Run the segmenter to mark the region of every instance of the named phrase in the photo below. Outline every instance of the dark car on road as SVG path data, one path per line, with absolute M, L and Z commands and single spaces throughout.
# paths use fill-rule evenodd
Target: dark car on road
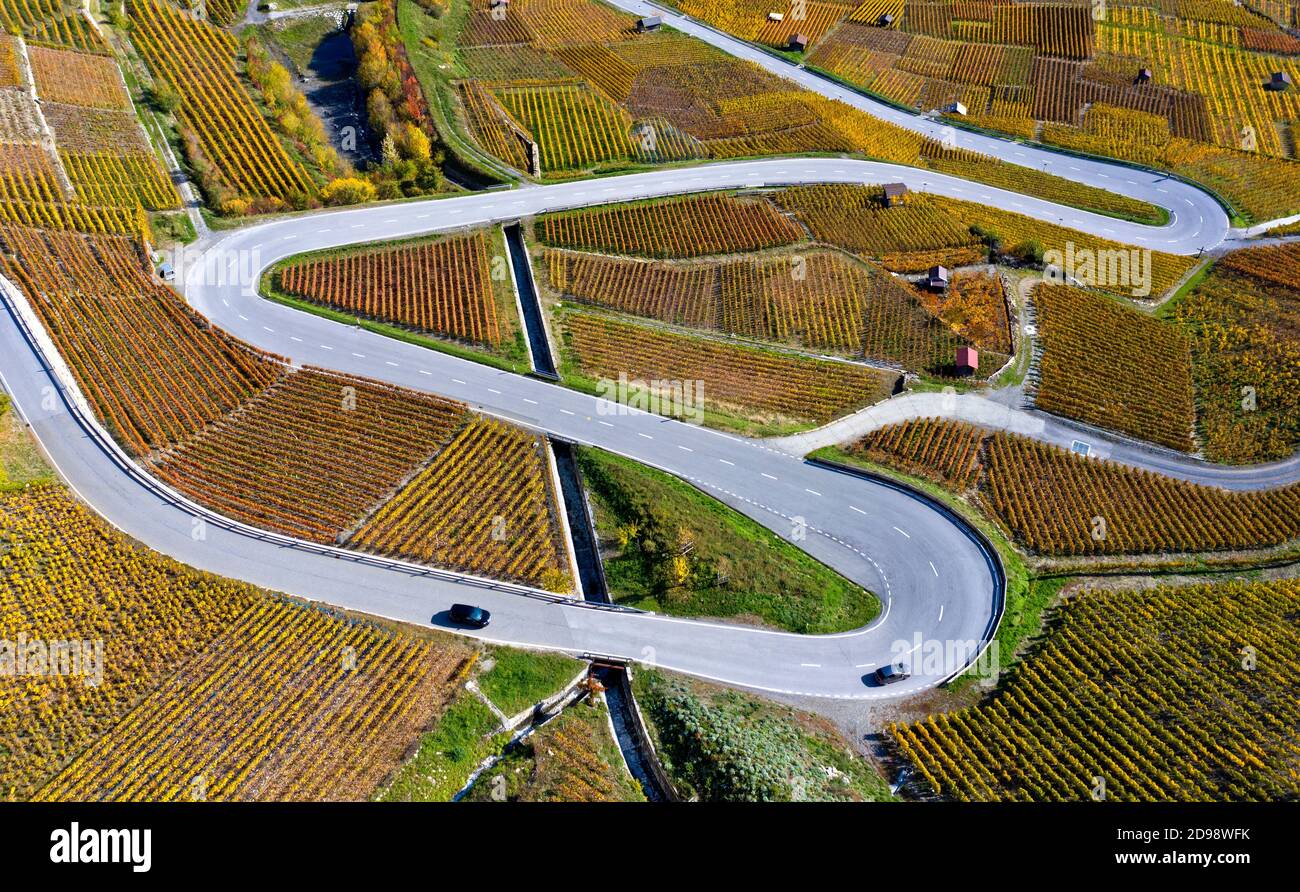
M 490 612 L 482 608 L 464 604 L 453 604 L 449 612 L 449 616 L 452 622 L 461 625 L 476 628 L 482 628 L 489 624 L 490 618 Z
M 878 685 L 888 685 L 908 679 L 910 677 L 910 673 L 906 667 L 901 663 L 891 663 L 876 669 L 872 676 Z

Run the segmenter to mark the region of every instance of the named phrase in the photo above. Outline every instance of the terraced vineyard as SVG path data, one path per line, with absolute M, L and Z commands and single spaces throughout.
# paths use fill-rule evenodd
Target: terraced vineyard
M 81 8 L 74 0 L 3 0 L 0 4 L 0 23 L 7 34 L 22 35 L 31 43 L 63 47 L 89 52 L 108 53 L 108 47 L 99 32 L 82 13 Z
M 717 264 L 679 265 L 550 249 L 544 252 L 542 258 L 547 284 L 553 291 L 581 302 L 671 323 L 713 329 L 718 323 L 717 295 L 719 268 Z
M 264 598 L 245 611 L 231 630 L 187 663 L 101 738 L 93 743 L 36 794 L 38 800 L 181 801 L 309 801 L 366 799 L 397 764 L 410 744 L 437 715 L 450 696 L 470 653 L 465 645 L 437 645 L 318 609 Z
M 1290 766 L 1295 746 L 1287 731 L 1300 717 L 1300 643 L 1293 619 L 1300 606 L 1300 583 L 1288 580 L 1124 591 L 1088 591 L 1072 597 L 1062 606 L 1059 624 L 1042 647 L 987 702 L 908 725 L 892 724 L 888 730 L 899 752 L 917 769 L 923 787 L 933 794 L 959 800 L 1078 801 L 1097 797 L 1119 801 L 1277 800 L 1294 798 L 1300 790 Z M 1269 657 L 1247 662 L 1253 650 L 1267 650 Z
M 944 484 L 959 494 L 968 491 L 978 479 L 980 467 L 979 453 L 987 433 L 983 429 L 966 423 L 931 419 L 920 419 L 887 426 L 852 444 L 849 448 L 850 453 Z
M 613 170 L 631 165 L 816 152 L 854 153 L 938 170 L 956 166 L 975 179 L 1105 212 L 1153 220 L 1159 213 L 1149 204 L 968 152 L 952 152 L 916 134 L 819 95 L 674 31 L 634 34 L 634 18 L 589 0 L 516 0 L 508 7 L 474 0 L 462 29 L 426 21 L 420 25 L 430 43 L 409 47 L 427 56 L 426 92 L 438 81 L 460 100 L 457 119 L 480 148 L 529 176 L 567 178 L 584 171 Z M 688 9 L 782 50 L 795 33 L 815 40 L 853 10 L 851 1 L 821 0 L 791 5 L 779 21 L 752 3 L 689 1 Z M 431 49 L 456 44 L 455 65 Z M 1050 6 L 1034 13 L 1045 21 L 1060 10 Z M 1029 43 L 1055 32 L 1049 31 L 1030 31 Z
M 888 396 L 898 375 L 856 364 L 817 360 L 673 333 L 624 322 L 596 313 L 565 311 L 560 318 L 574 363 L 586 377 L 617 379 L 621 373 L 634 380 L 653 381 L 702 382 L 708 410 L 720 406 L 802 421 L 823 422 Z
M 920 272 L 936 264 L 953 267 L 984 261 L 988 251 L 977 236 L 945 207 L 926 194 L 910 196 L 905 206 L 885 208 L 882 189 L 867 186 L 830 184 L 787 188 L 776 193 L 773 200 L 781 207 L 796 214 L 816 239 L 878 261 L 887 269 L 899 272 Z
M 180 95 L 179 121 L 195 135 L 197 148 L 214 174 L 226 185 L 232 197 L 286 199 L 298 194 L 313 194 L 315 186 L 301 165 L 289 156 L 243 88 L 235 68 L 236 40 L 229 33 L 188 17 L 159 0 L 128 0 L 127 6 L 133 22 L 132 41 L 156 78 L 171 84 Z
M 180 491 L 226 515 L 252 524 L 330 545 L 365 519 L 369 511 L 393 493 L 429 457 L 449 441 L 466 417 L 466 408 L 458 403 L 357 378 L 310 370 L 289 374 L 224 419 L 162 452 L 150 462 L 154 474 Z
M 110 57 L 9 41 L 0 45 L 0 200 L 0 219 L 53 229 L 114 233 L 148 238 L 148 222 L 142 210 L 168 210 L 180 207 L 180 196 L 160 166 L 139 125 L 115 62 Z M 29 80 L 40 106 L 27 90 Z
M 1039 322 L 1039 335 L 1043 347 L 1035 403 L 1040 408 L 1175 449 L 1191 452 L 1194 415 L 1189 344 L 1182 330 L 1123 306 L 1110 299 L 1065 286 L 1043 285 L 1035 290 L 1033 299 Z
M 0 494 L 0 541 L 7 569 L 0 576 L 0 637 L 12 642 L 22 630 L 34 641 L 102 641 L 102 652 L 96 659 L 104 677 L 93 687 L 78 675 L 51 675 L 36 679 L 0 675 L 0 797 L 28 798 L 97 737 L 124 717 L 177 667 L 218 641 L 261 596 L 251 586 L 191 571 L 116 534 L 60 486 L 49 485 Z
M 1268 547 L 1300 537 L 1300 486 L 1256 492 L 1239 493 L 1185 483 L 1151 473 L 1076 456 L 1061 449 L 1028 440 L 999 434 L 990 439 L 985 460 L 985 499 L 993 511 L 1032 551 L 1052 555 L 1079 555 L 1211 551 Z
M 140 245 L 126 238 L 40 231 L 16 226 L 0 226 L 4 251 L 0 268 L 20 289 L 55 342 L 97 414 L 124 446 L 138 455 L 184 438 L 225 415 L 281 375 L 281 366 L 208 325 L 179 298 L 152 278 Z
M 1289 8 L 1271 23 L 1255 11 L 1225 3 L 1109 4 L 1096 19 L 1086 4 L 1016 3 L 971 4 L 952 0 L 922 0 L 904 3 L 864 3 L 831 26 L 812 15 L 808 64 L 899 104 L 923 111 L 938 110 L 986 128 L 1170 170 L 1217 190 L 1250 219 L 1268 220 L 1300 211 L 1294 155 L 1283 136 L 1297 109 L 1295 91 L 1264 88 L 1275 72 L 1297 79 L 1297 40 L 1283 29 L 1294 24 Z M 766 13 L 745 0 L 691 0 L 680 8 L 741 37 L 762 42 L 757 29 Z M 1060 184 L 1025 182 L 1031 172 L 966 163 L 957 169 L 949 162 L 932 165 L 985 182 L 1031 192 L 1047 187 L 1063 198 Z M 1141 216 L 1143 211 L 1121 200 L 1078 194 L 1072 202 L 1093 201 L 1104 212 Z M 881 15 L 895 17 L 887 27 L 880 27 Z M 1137 76 L 1143 69 L 1151 71 L 1149 80 Z
M 883 209 L 879 188 L 816 186 L 771 192 L 772 201 L 710 195 L 541 218 L 536 229 L 541 242 L 597 250 L 675 258 L 770 249 L 765 254 L 730 260 L 655 263 L 619 257 L 551 250 L 541 252 L 551 291 L 587 304 L 680 325 L 819 352 L 900 365 L 913 372 L 952 375 L 956 347 L 973 340 L 989 354 L 983 367 L 997 370 L 1010 354 L 1010 321 L 999 281 L 988 277 L 960 276 L 946 299 L 916 291 L 876 267 L 821 248 L 778 253 L 769 251 L 781 243 L 776 236 L 739 237 L 737 225 L 714 224 L 719 207 L 779 223 L 789 241 L 799 237 L 798 225 L 776 210 L 776 205 L 798 214 L 817 238 L 907 267 L 940 260 L 983 259 L 986 251 L 980 240 L 946 213 L 917 201 L 900 208 Z M 925 233 L 925 224 L 938 221 L 940 231 Z M 647 233 L 672 233 L 667 242 Z M 700 215 L 709 210 L 709 224 L 700 225 Z M 760 225 L 751 221 L 744 230 L 758 232 Z M 908 242 L 906 232 L 917 232 L 917 241 Z
M 1235 463 L 1268 461 L 1287 457 L 1300 447 L 1300 350 L 1294 333 L 1300 330 L 1300 250 L 1293 244 L 1236 251 L 1219 261 L 1208 276 L 1178 302 L 1170 315 L 1185 326 L 1191 343 L 1192 369 L 1197 407 L 1197 429 L 1208 459 Z
M 536 223 L 536 235 L 544 245 L 652 257 L 692 257 L 748 251 L 791 244 L 803 238 L 803 230 L 764 201 L 739 198 L 724 194 L 708 194 L 637 204 L 619 205 L 541 216 Z
M 1300 537 L 1300 485 L 1250 492 L 1237 492 L 1188 483 L 1115 463 L 1082 457 L 1061 448 L 1007 433 L 991 433 L 960 422 L 925 420 L 882 428 L 851 447 L 848 452 L 976 494 L 978 504 L 1004 527 L 1018 543 L 1033 553 L 1057 557 L 1226 551 L 1269 548 Z
M 368 520 L 350 541 L 351 546 L 404 559 L 483 574 L 495 578 L 513 579 L 559 591 L 568 591 L 572 586 L 550 483 L 551 472 L 545 444 L 540 438 L 491 419 L 476 419 L 464 428 L 428 466 Z
M 1156 299 L 1168 293 L 1197 263 L 1196 258 L 1151 251 L 1148 258 L 1145 252 L 1138 252 L 1139 258 L 1134 260 L 1134 249 L 1117 242 L 980 204 L 939 197 L 938 202 L 957 218 L 980 228 L 987 238 L 1000 244 L 1004 250 L 1015 251 L 1035 245 L 1068 257 L 1072 245 L 1077 265 L 1076 276 L 1088 275 L 1094 278 L 1093 287 L 1129 298 Z M 1128 274 L 1124 275 L 1124 258 L 1128 258 Z M 1090 270 L 1086 258 L 1093 258 Z
M 130 108 L 130 100 L 115 61 L 110 57 L 61 51 L 35 45 L 27 48 L 27 53 L 38 94 L 43 100 L 99 108 Z
M 482 232 L 380 250 L 352 252 L 292 262 L 278 272 L 278 285 L 286 293 L 361 316 L 400 324 L 418 330 L 494 347 L 500 345 L 512 328 L 513 318 L 502 319 L 493 285 L 489 238 Z
M 1015 323 L 1009 310 L 1001 277 L 995 273 L 980 272 L 954 275 L 944 293 L 938 293 L 925 289 L 917 289 L 922 303 L 932 313 L 950 325 L 955 333 L 965 338 L 980 349 L 989 353 L 1009 356 L 1013 351 L 1013 330 Z M 994 364 L 999 360 L 995 355 Z

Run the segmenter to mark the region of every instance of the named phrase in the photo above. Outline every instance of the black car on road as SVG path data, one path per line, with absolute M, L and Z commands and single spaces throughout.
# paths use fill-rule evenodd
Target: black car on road
M 453 604 L 449 612 L 450 620 L 456 624 L 476 628 L 482 628 L 489 624 L 491 613 L 483 608 L 465 604 Z
M 888 685 L 905 680 L 911 676 L 906 666 L 901 663 L 891 663 L 877 668 L 873 674 L 874 679 L 878 685 Z

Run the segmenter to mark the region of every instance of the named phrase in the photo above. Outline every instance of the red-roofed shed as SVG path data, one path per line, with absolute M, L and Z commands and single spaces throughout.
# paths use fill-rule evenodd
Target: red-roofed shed
M 963 374 L 971 374 L 978 370 L 979 361 L 978 352 L 976 348 L 968 346 L 962 346 L 957 349 L 956 354 L 956 365 L 959 372 Z

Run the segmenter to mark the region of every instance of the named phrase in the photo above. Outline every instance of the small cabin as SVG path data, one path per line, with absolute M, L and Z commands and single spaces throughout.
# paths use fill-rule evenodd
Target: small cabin
M 807 36 L 799 33 L 791 35 L 787 44 L 788 51 L 805 52 L 808 46 L 809 40 Z
M 945 266 L 935 266 L 930 268 L 926 278 L 926 284 L 929 289 L 936 291 L 943 291 L 947 289 L 950 279 L 949 272 Z
M 895 22 L 895 15 L 888 13 L 882 13 L 877 20 L 877 25 L 880 27 L 889 27 Z
M 1140 68 L 1137 72 L 1134 81 L 1137 84 L 1146 84 L 1152 82 L 1153 74 L 1150 68 Z
M 978 370 L 979 362 L 978 352 L 976 348 L 968 346 L 963 346 L 956 349 L 955 365 L 959 374 L 966 375 L 974 374 Z
M 778 23 L 783 21 L 785 17 L 783 13 L 775 12 L 768 12 L 767 18 L 769 21 Z
M 945 109 L 945 112 L 949 114 L 954 114 L 960 116 L 966 116 L 968 112 L 967 106 L 963 103 L 959 101 L 951 102 Z
M 659 30 L 662 24 L 662 19 L 658 16 L 646 16 L 638 19 L 636 26 L 636 31 L 642 33 L 651 32 Z
M 1266 84 L 1266 88 L 1275 91 L 1284 91 L 1292 86 L 1292 79 L 1289 73 L 1285 72 L 1276 72 L 1271 75 L 1269 80 Z
M 883 186 L 883 200 L 886 207 L 894 207 L 904 204 L 909 193 L 908 187 L 902 183 L 888 183 Z

